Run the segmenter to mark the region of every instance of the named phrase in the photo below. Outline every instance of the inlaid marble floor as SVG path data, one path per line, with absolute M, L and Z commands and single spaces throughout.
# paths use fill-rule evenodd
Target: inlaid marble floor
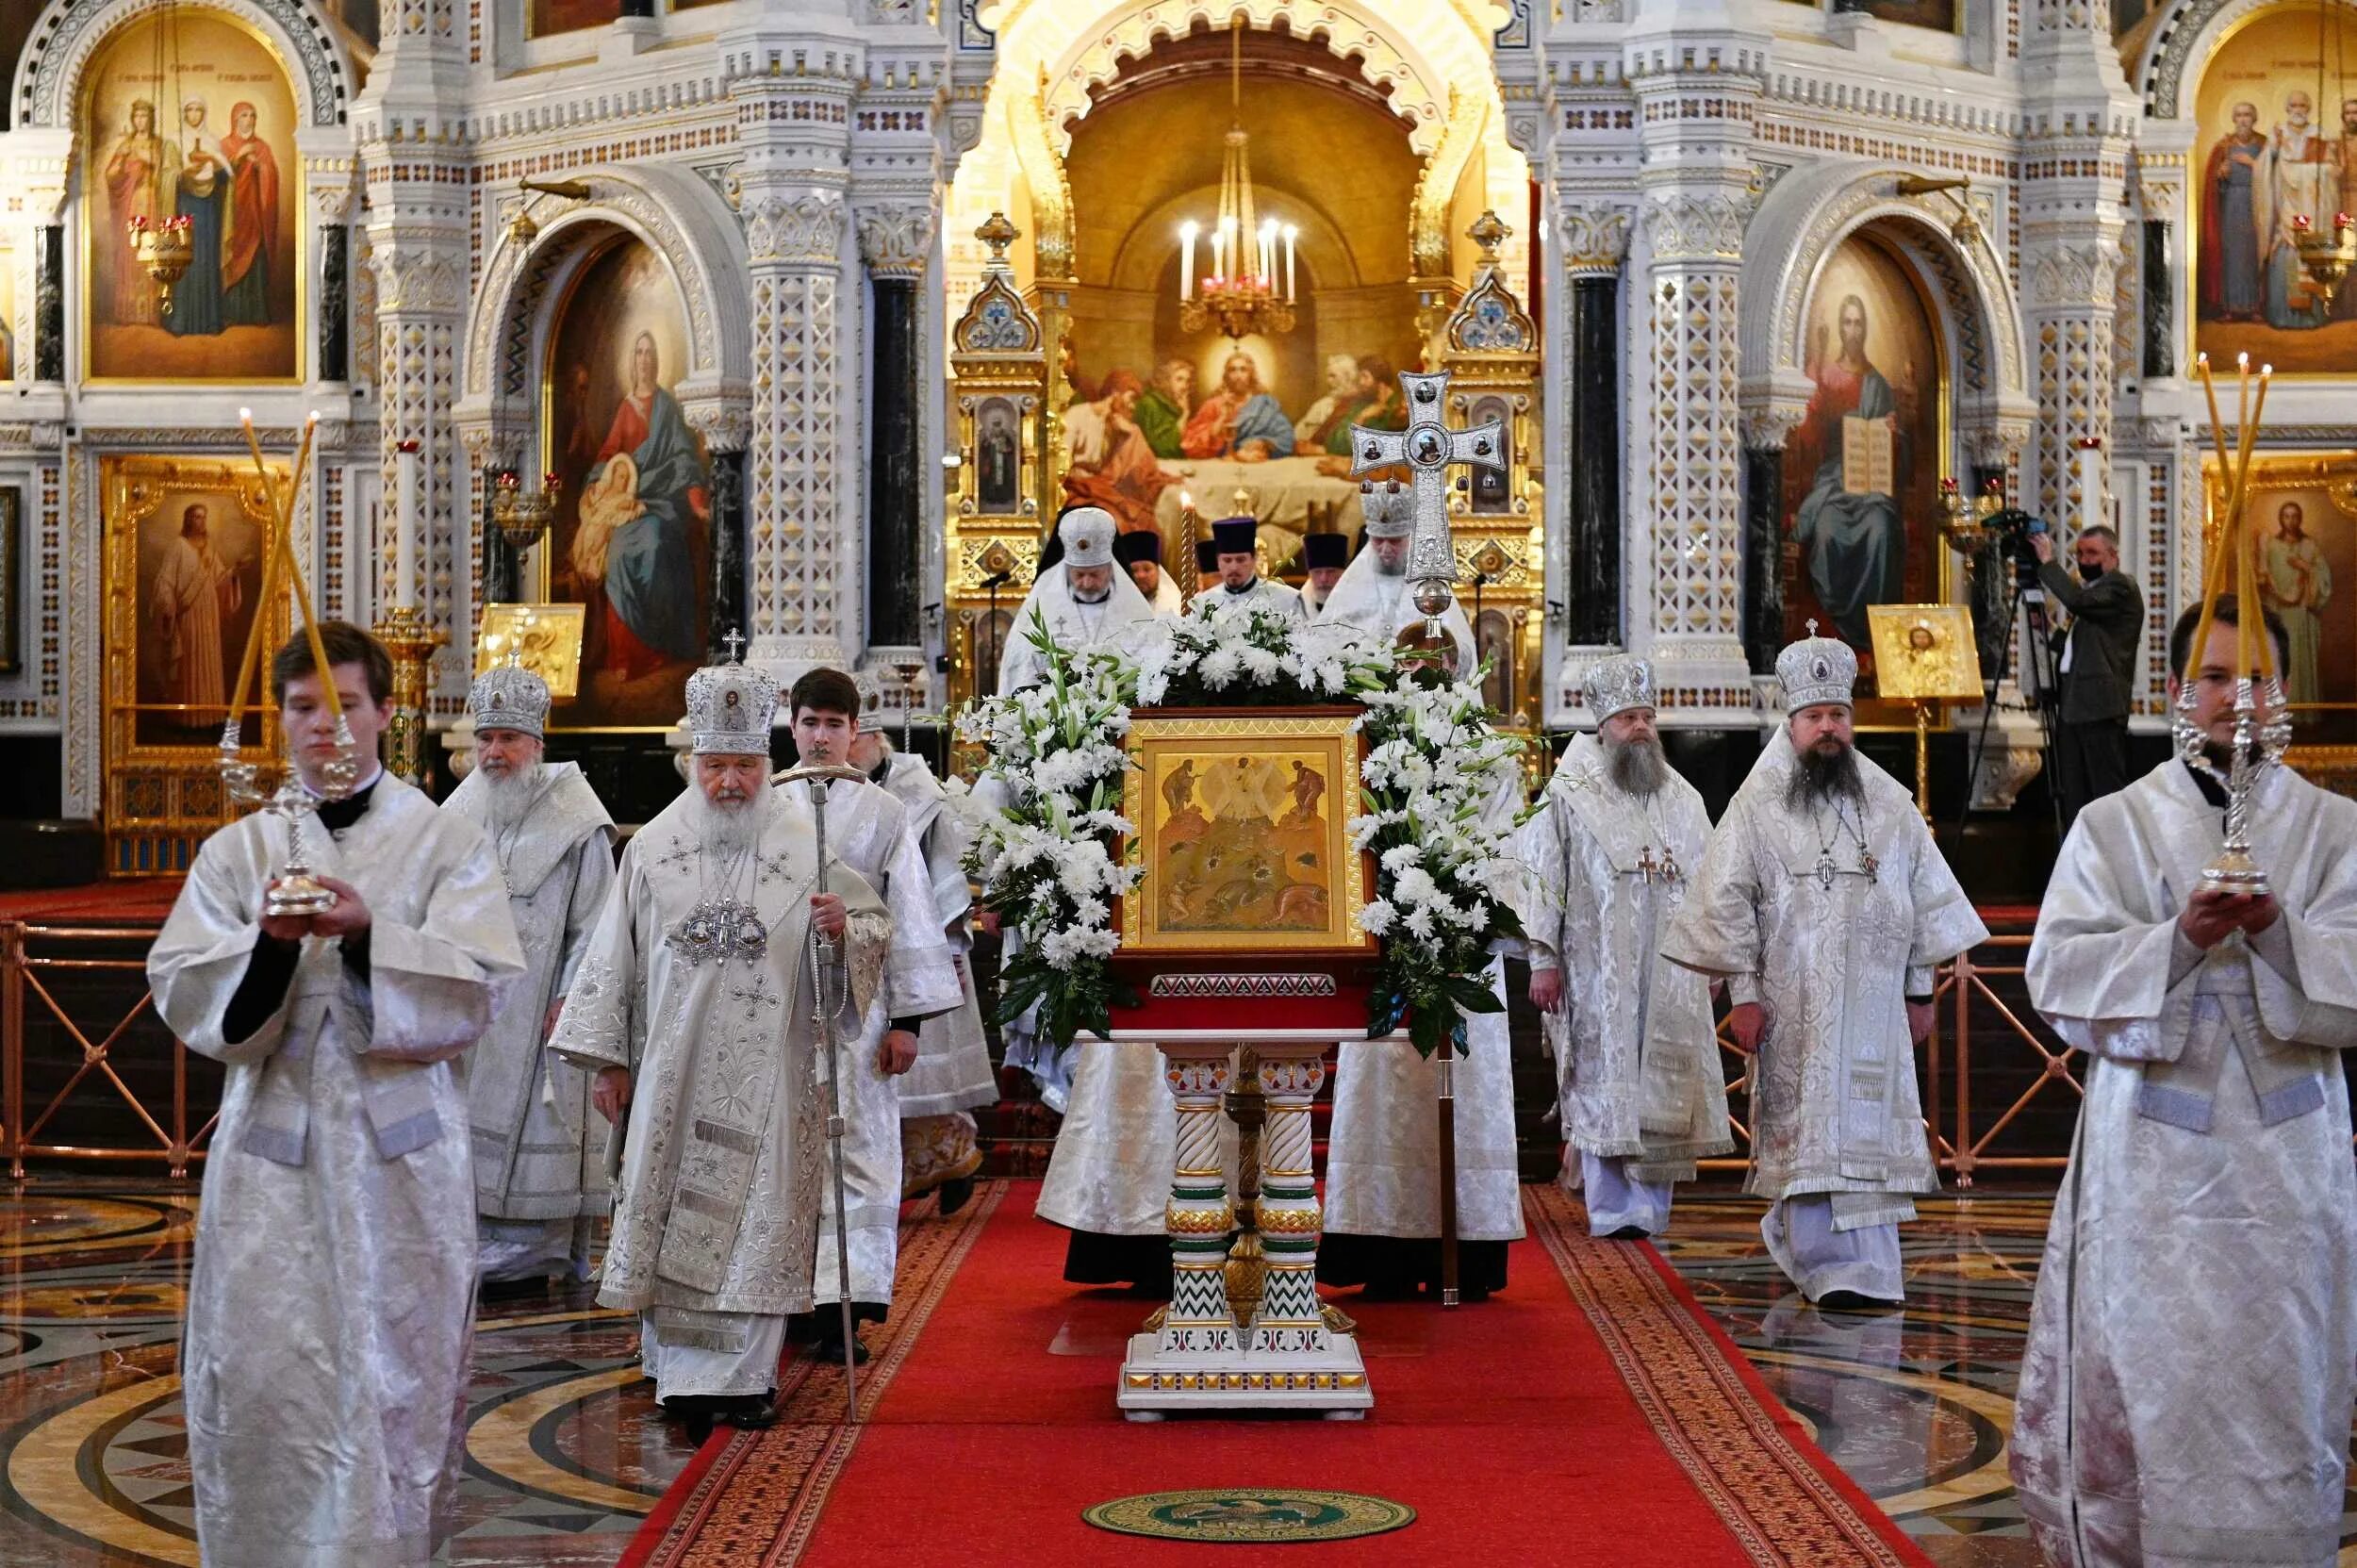
M 2036 1568 L 2003 1471 L 2011 1396 L 2048 1206 L 2038 1194 L 1999 1193 L 1928 1200 L 1906 1239 L 1911 1303 L 1904 1316 L 1862 1320 L 1817 1314 L 1784 1286 L 1758 1242 L 1756 1203 L 1721 1191 L 1688 1197 L 1665 1250 L 1708 1309 L 1838 1462 L 1913 1533 L 1942 1568 Z M 191 1505 L 174 1365 L 194 1213 L 192 1186 L 54 1180 L 0 1197 L 0 1568 L 195 1564 Z M 594 1308 L 585 1290 L 486 1309 L 479 1329 L 461 1528 L 447 1556 L 453 1568 L 532 1565 L 603 1568 L 616 1562 L 638 1519 L 691 1456 L 684 1440 L 655 1418 L 634 1362 L 634 1325 Z

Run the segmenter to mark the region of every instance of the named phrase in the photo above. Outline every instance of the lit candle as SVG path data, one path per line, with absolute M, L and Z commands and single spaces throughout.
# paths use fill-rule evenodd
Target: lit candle
M 1260 258 L 1259 280 L 1263 288 L 1273 287 L 1274 282 L 1277 223 L 1272 219 L 1263 221 L 1260 234 Z
M 405 440 L 397 446 L 395 522 L 396 556 L 392 603 L 397 610 L 416 607 L 419 443 Z
M 1179 233 L 1182 243 L 1181 263 L 1181 300 L 1193 299 L 1196 237 L 1200 226 L 1193 220 L 1187 220 L 1180 225 Z
M 2080 500 L 2077 532 L 2083 534 L 2088 529 L 2104 523 L 2103 508 L 2105 470 L 2101 443 L 2091 438 L 2079 441 L 2075 454 L 2076 480 L 2079 487 Z
M 1285 256 L 1285 298 L 1290 303 L 1295 299 L 1294 272 L 1295 243 L 1298 232 L 1297 225 L 1288 223 L 1283 230 Z

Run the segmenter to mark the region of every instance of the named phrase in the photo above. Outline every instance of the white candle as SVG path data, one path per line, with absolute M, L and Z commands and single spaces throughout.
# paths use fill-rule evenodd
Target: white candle
M 395 516 L 396 555 L 392 605 L 400 610 L 416 607 L 419 454 L 411 444 L 405 443 L 397 451 Z
M 1261 226 L 1260 244 L 1260 269 L 1259 277 L 1262 287 L 1273 287 L 1276 272 L 1276 252 L 1277 225 L 1273 219 L 1264 221 Z
M 2075 532 L 2082 535 L 2091 527 L 2108 524 L 2104 513 L 2106 470 L 2102 447 L 2093 445 L 2082 445 L 2075 451 L 2076 480 L 2079 487 L 2078 518 Z
M 1196 239 L 1199 232 L 1198 223 L 1189 219 L 1180 225 L 1179 233 L 1182 243 L 1181 263 L 1181 300 L 1188 300 L 1193 298 Z
M 1290 303 L 1295 299 L 1295 243 L 1298 232 L 1297 225 L 1288 224 L 1283 228 L 1285 274 L 1285 299 Z

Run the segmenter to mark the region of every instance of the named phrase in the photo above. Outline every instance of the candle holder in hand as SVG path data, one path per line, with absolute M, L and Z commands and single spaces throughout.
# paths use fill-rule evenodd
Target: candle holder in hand
M 305 818 L 315 813 L 321 798 L 341 801 L 350 797 L 358 778 L 357 746 L 347 720 L 338 716 L 335 757 L 321 767 L 321 795 L 314 796 L 289 766 L 273 789 L 261 788 L 257 765 L 242 757 L 240 740 L 241 718 L 233 716 L 224 724 L 220 743 L 219 769 L 226 794 L 239 807 L 256 808 L 281 817 L 288 823 L 288 854 L 264 894 L 263 914 L 272 918 L 315 916 L 335 907 L 338 896 L 319 880 L 308 862 L 304 827 Z

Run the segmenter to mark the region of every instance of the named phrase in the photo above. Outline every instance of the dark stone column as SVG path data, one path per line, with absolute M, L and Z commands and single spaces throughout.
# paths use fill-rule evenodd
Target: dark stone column
M 1563 598 L 1569 612 L 1568 639 L 1577 645 L 1615 645 L 1622 642 L 1621 547 L 1622 542 L 1619 324 L 1620 278 L 1617 270 L 1610 272 L 1578 272 L 1571 280 L 1572 360 L 1568 381 L 1569 402 L 1570 528 Z
M 51 223 L 37 230 L 40 247 L 37 256 L 35 309 L 34 380 L 44 382 L 62 382 L 64 378 L 64 302 L 62 283 L 64 260 L 64 228 Z
M 746 453 L 740 450 L 713 452 L 710 458 L 713 486 L 711 571 L 707 630 L 710 656 L 717 661 L 727 655 L 726 638 L 733 633 L 742 634 L 748 622 L 745 467 Z
M 349 231 L 341 223 L 321 225 L 320 232 L 322 261 L 319 321 L 318 379 L 329 382 L 344 382 L 349 376 L 349 305 L 348 244 Z
M 482 470 L 481 489 L 483 500 L 482 528 L 485 602 L 517 603 L 523 600 L 519 560 L 498 525 L 495 507 L 498 481 L 514 470 L 489 466 Z
M 920 437 L 918 299 L 915 276 L 872 274 L 871 352 L 868 484 L 867 645 L 911 648 L 920 643 L 919 601 Z
M 1745 450 L 1742 601 L 1743 638 L 1749 665 L 1754 673 L 1773 673 L 1776 657 L 1785 642 L 1781 516 L 1783 450 L 1779 447 L 1747 446 Z
M 2169 223 L 2150 219 L 2142 223 L 2142 277 L 2143 283 L 2142 372 L 2147 378 L 2170 376 L 2175 373 L 2172 278 L 2169 264 Z

